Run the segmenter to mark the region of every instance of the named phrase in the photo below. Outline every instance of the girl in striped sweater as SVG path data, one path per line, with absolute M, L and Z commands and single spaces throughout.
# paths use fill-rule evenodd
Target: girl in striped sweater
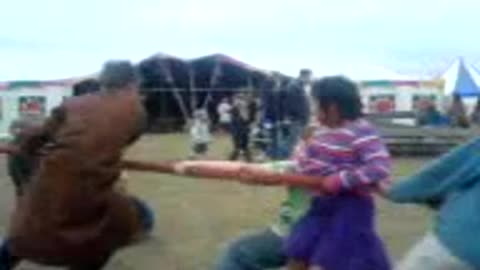
M 313 85 L 312 94 L 317 106 L 316 114 L 322 127 L 318 129 L 312 139 L 293 156 L 298 173 L 321 176 L 323 180 L 319 182 L 319 191 L 311 190 L 313 198 L 310 208 L 303 218 L 298 221 L 286 242 L 286 252 L 289 259 L 289 269 L 334 270 L 390 270 L 390 264 L 382 242 L 375 230 L 375 207 L 372 193 L 389 181 L 391 170 L 391 161 L 389 153 L 374 127 L 362 118 L 360 97 L 356 85 L 348 79 L 341 77 L 328 77 L 318 81 Z

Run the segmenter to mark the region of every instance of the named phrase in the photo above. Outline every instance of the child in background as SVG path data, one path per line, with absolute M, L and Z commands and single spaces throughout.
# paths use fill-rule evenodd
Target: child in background
M 222 132 L 228 133 L 230 130 L 231 122 L 232 118 L 231 113 L 232 107 L 229 102 L 228 98 L 224 97 L 220 103 L 217 108 L 217 112 L 219 117 L 219 123 L 222 130 Z
M 211 136 L 209 126 L 209 121 L 207 112 L 203 110 L 197 110 L 194 114 L 194 121 L 191 127 L 190 131 L 192 146 L 192 153 L 190 157 L 192 159 L 197 159 L 205 157 L 208 151 L 208 146 L 211 141 Z
M 294 270 L 306 269 L 317 270 L 390 270 L 390 264 L 382 242 L 375 230 L 375 207 L 372 192 L 381 186 L 383 182 L 389 180 L 391 171 L 391 162 L 389 153 L 374 127 L 361 117 L 362 106 L 357 87 L 354 83 L 344 77 L 327 77 L 313 84 L 312 95 L 316 102 L 317 118 L 322 126 L 304 145 L 299 147 L 293 159 L 296 163 L 296 171 L 303 174 L 323 177 L 323 181 L 319 182 L 322 193 L 312 190 L 310 191 L 313 197 L 309 210 L 294 226 L 286 242 L 286 252 L 289 259 L 288 268 Z

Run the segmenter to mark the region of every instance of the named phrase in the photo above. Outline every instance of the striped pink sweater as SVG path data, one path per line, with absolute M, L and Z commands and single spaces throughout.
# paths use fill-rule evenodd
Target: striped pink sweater
M 377 131 L 369 122 L 363 119 L 358 120 L 346 123 L 343 127 L 334 129 L 320 128 L 311 139 L 302 146 L 299 147 L 293 158 L 297 165 L 297 171 L 302 174 L 323 176 L 328 177 L 328 181 L 335 187 L 334 192 L 362 191 L 367 191 L 378 188 L 381 183 L 390 181 L 392 162 L 388 151 Z

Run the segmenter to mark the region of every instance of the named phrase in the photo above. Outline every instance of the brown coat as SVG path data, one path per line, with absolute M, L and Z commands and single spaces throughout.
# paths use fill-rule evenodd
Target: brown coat
M 48 264 L 68 264 L 92 261 L 107 255 L 117 248 L 129 243 L 140 228 L 139 218 L 132 203 L 129 198 L 114 190 L 114 185 L 121 173 L 119 163 L 126 147 L 138 138 L 144 125 L 145 114 L 137 93 L 125 90 L 116 93 L 80 96 L 67 101 L 54 111 L 43 127 L 33 132 L 29 140 L 24 141 L 22 150 L 31 154 L 41 153 L 37 167 L 25 195 L 19 199 L 11 221 L 10 234 L 12 242 L 12 250 L 15 255 Z

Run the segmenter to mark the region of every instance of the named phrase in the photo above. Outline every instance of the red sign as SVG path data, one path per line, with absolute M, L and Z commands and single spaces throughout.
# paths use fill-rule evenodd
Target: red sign
M 20 116 L 41 116 L 45 115 L 46 111 L 46 97 L 40 96 L 27 96 L 23 97 L 20 97 L 19 102 L 19 112 Z
M 377 95 L 375 96 L 371 96 L 369 102 L 369 111 L 372 113 L 387 113 L 395 111 L 396 106 L 395 101 L 395 96 L 393 95 Z

